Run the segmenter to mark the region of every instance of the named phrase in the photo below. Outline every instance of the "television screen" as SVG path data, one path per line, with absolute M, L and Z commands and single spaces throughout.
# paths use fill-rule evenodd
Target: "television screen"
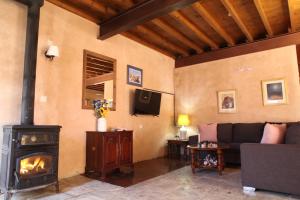
M 147 115 L 152 115 L 156 116 L 160 114 L 161 94 L 161 93 L 154 92 L 145 90 L 137 89 L 136 88 L 135 94 L 134 105 L 134 109 L 133 113 L 134 115 L 138 114 Z

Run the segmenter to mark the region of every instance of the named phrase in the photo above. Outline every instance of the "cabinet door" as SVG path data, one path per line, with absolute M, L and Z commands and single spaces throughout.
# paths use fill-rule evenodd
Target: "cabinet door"
M 132 151 L 133 147 L 132 138 L 132 132 L 126 132 L 124 133 L 120 133 L 120 165 L 131 164 L 132 164 Z
M 94 133 L 87 133 L 86 136 L 86 173 L 91 172 L 99 172 L 99 163 L 98 165 L 99 159 L 99 141 L 98 134 Z
M 118 151 L 118 145 L 119 141 L 118 134 L 112 133 L 108 133 L 103 136 L 104 148 L 104 161 L 103 159 L 104 168 L 109 169 L 113 169 L 118 167 L 119 166 Z

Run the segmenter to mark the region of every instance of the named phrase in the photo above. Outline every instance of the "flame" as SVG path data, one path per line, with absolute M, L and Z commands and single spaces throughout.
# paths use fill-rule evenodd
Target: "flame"
M 44 170 L 45 168 L 45 162 L 41 157 L 31 158 L 33 157 L 29 158 L 28 158 L 21 160 L 20 174 L 26 174 L 39 172 Z

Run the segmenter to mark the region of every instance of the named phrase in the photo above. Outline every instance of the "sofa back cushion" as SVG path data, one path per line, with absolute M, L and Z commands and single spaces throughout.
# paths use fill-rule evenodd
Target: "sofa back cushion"
M 286 144 L 300 144 L 300 124 L 297 124 L 289 126 L 286 132 L 285 141 Z
M 201 142 L 206 141 L 217 142 L 217 124 L 215 123 L 211 123 L 213 124 L 200 124 L 198 127 L 200 136 L 200 140 Z
M 284 142 L 285 138 L 286 131 L 287 127 L 287 124 L 274 124 L 266 123 L 266 124 L 264 128 L 263 136 L 261 142 L 263 144 L 281 144 Z
M 188 139 L 188 144 L 192 146 L 197 145 L 199 140 L 198 135 L 191 135 L 193 136 L 189 136 Z
M 217 127 L 217 136 L 218 142 L 223 143 L 231 143 L 232 141 L 232 129 L 233 125 L 230 123 L 225 123 L 223 124 L 218 124 Z
M 260 141 L 261 141 L 265 123 L 238 123 L 233 125 L 233 142 L 236 143 L 260 143 Z

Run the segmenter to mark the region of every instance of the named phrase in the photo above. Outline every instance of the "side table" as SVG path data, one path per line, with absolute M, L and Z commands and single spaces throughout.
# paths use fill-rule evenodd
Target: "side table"
M 184 149 L 184 158 L 187 159 L 187 152 L 188 140 L 176 139 L 169 139 L 168 142 L 168 157 L 171 158 L 181 158 L 180 150 L 182 146 Z

